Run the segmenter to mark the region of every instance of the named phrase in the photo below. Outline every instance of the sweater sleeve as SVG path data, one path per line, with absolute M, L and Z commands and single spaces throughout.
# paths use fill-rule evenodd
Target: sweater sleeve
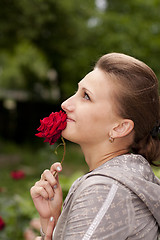
M 92 239 L 96 240 L 113 240 L 111 239 L 117 240 L 121 239 L 122 240 L 126 239 L 129 235 L 129 234 L 134 223 L 134 213 L 130 191 L 126 188 L 116 184 L 114 180 L 113 181 L 109 180 L 107 184 L 102 184 L 97 183 L 86 187 L 75 200 L 70 213 L 66 226 L 65 236 L 64 240 L 88 240 Z

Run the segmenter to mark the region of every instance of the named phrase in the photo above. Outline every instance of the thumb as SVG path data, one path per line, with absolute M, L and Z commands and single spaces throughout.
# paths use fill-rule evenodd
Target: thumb
M 47 230 L 46 229 L 45 239 L 43 240 L 52 240 L 52 236 L 55 225 L 55 219 L 52 217 L 51 217 L 48 223 Z

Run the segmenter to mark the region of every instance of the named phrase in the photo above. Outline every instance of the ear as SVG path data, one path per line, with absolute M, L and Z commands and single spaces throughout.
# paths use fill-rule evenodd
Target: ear
M 112 132 L 111 134 L 112 138 L 120 138 L 126 136 L 130 134 L 134 127 L 134 122 L 132 120 L 128 119 L 123 119 L 118 123 L 117 124 L 117 125 L 113 127 Z

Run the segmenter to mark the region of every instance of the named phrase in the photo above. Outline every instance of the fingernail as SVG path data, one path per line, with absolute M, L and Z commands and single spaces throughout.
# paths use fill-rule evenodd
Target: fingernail
M 61 170 L 60 166 L 58 166 L 57 169 L 59 172 Z
M 53 189 L 56 189 L 57 188 L 57 184 L 53 186 Z
M 52 222 L 54 218 L 52 217 L 50 217 L 50 222 Z

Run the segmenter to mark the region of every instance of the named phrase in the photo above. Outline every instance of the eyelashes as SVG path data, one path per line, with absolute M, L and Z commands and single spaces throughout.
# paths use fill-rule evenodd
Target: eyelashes
M 89 95 L 85 92 L 84 93 L 84 97 L 86 100 L 90 100 L 90 99 Z

